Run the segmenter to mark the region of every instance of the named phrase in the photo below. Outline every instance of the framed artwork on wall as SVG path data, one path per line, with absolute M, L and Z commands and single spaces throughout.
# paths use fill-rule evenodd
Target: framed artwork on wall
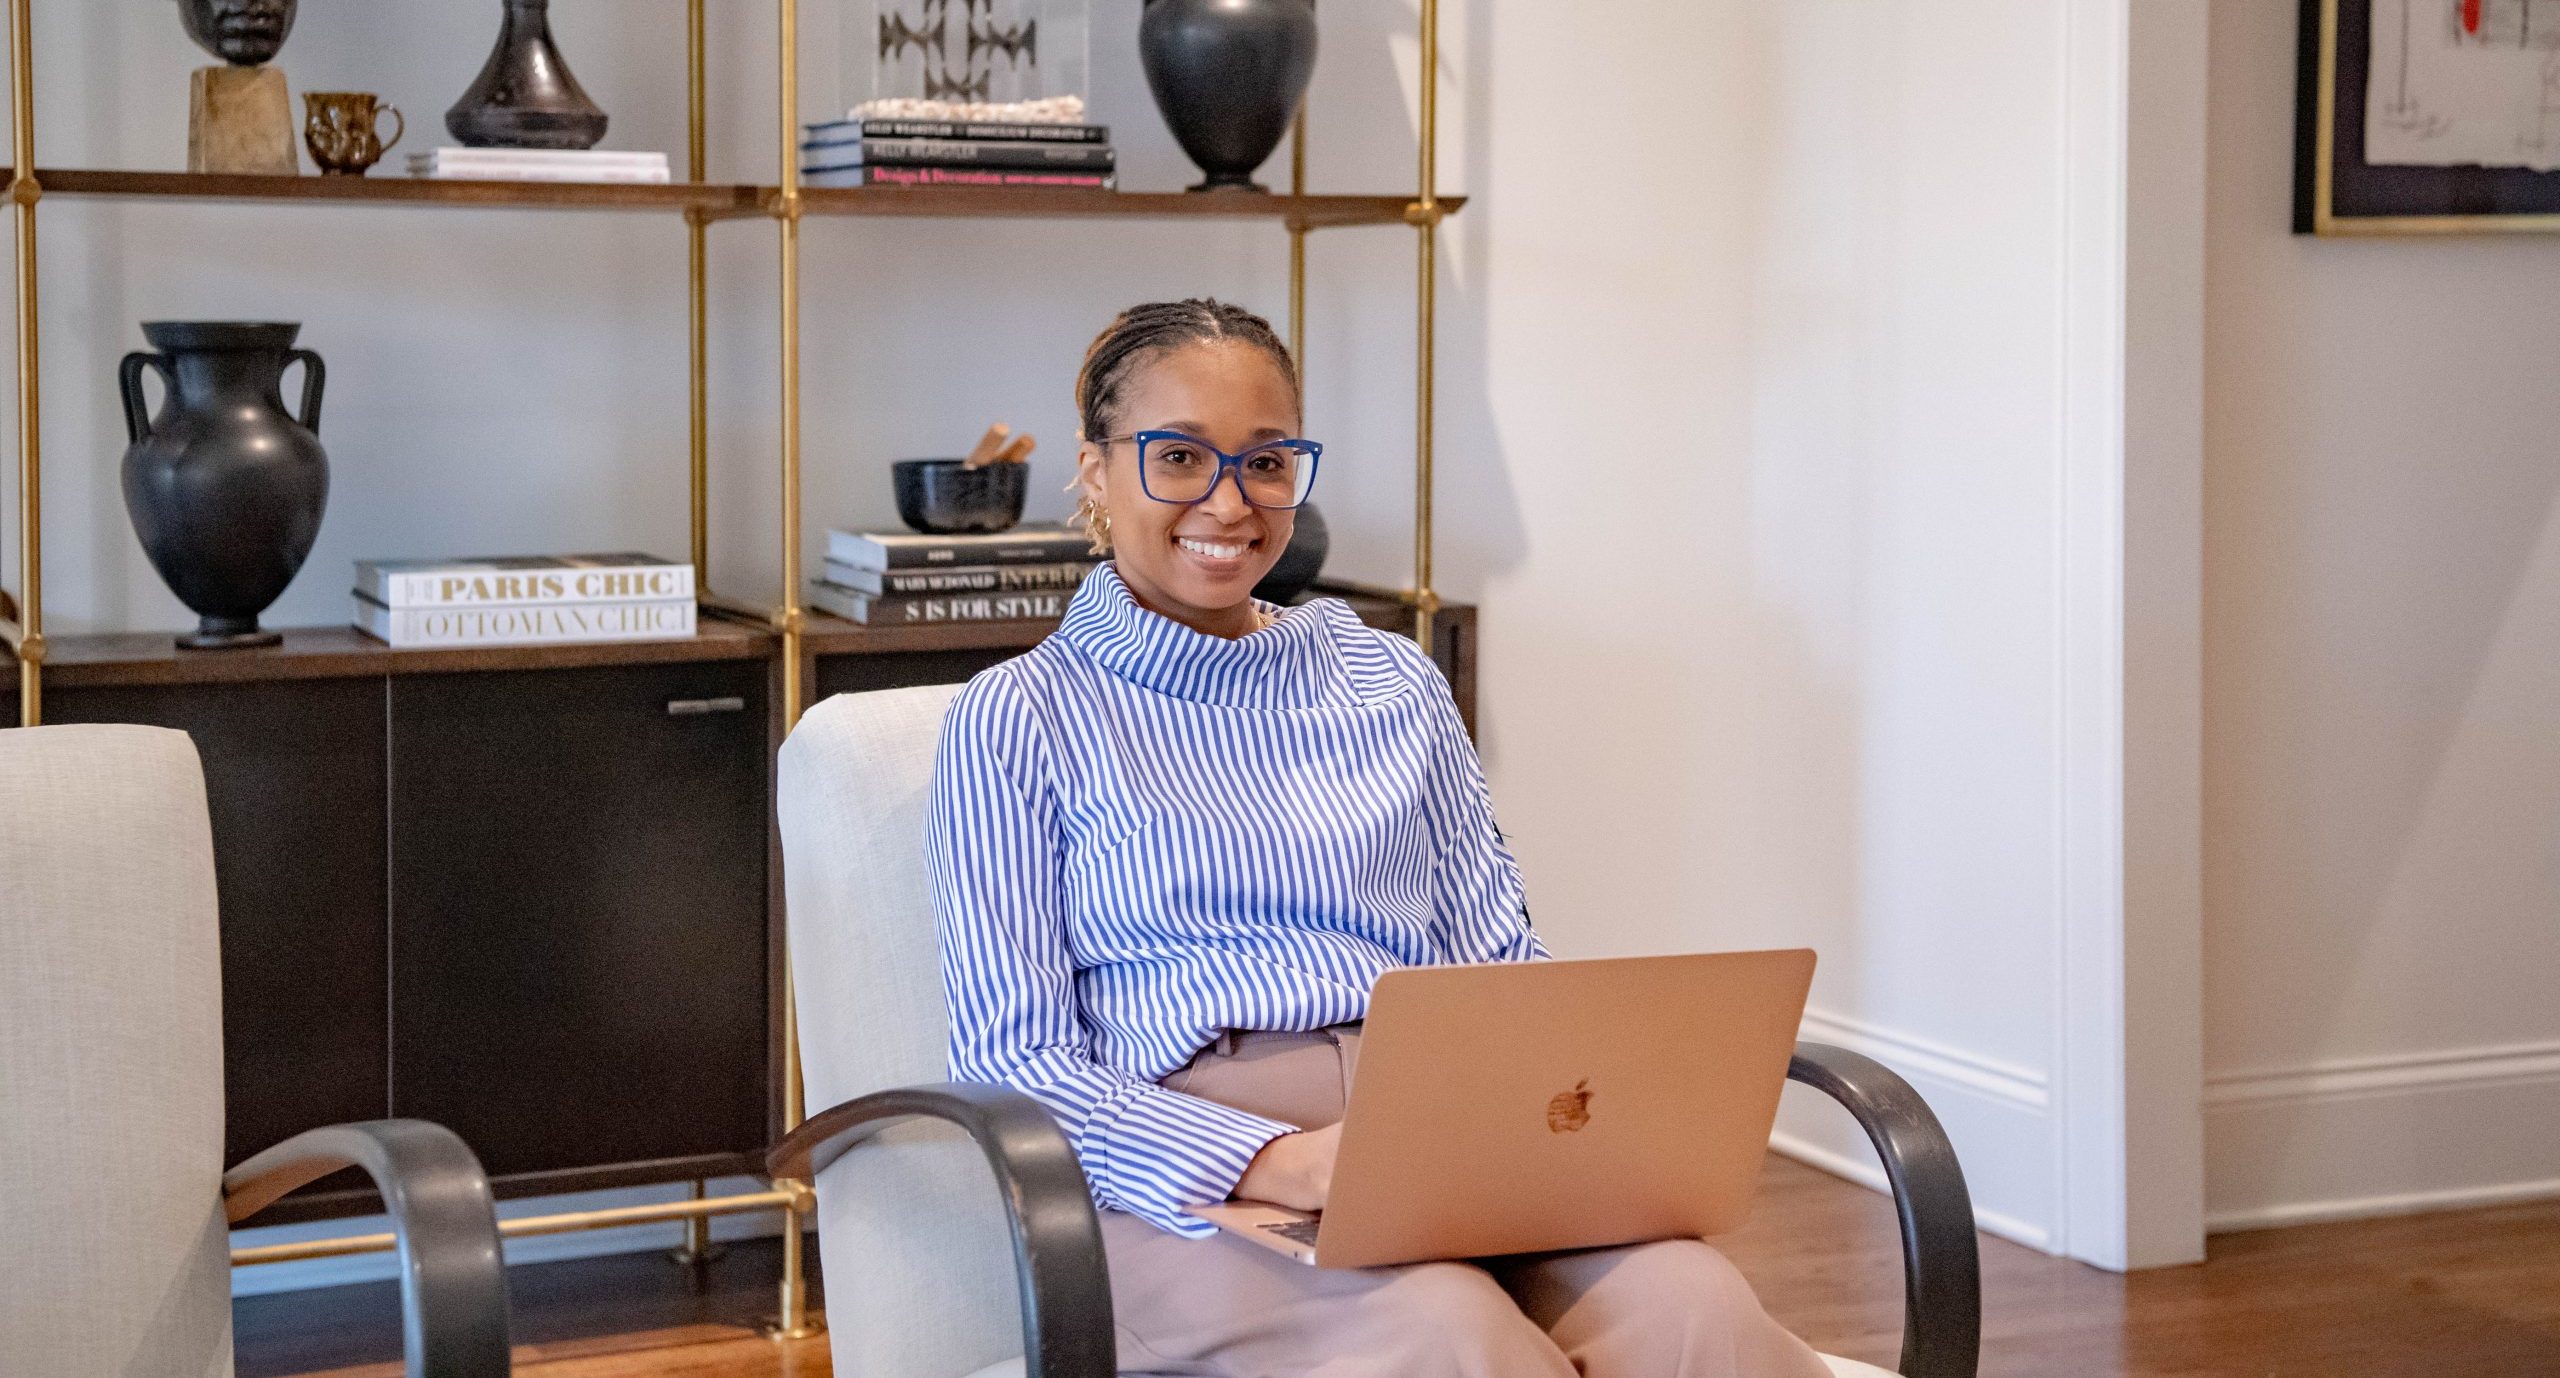
M 2560 231 L 2560 0 L 2302 0 L 2297 103 L 2294 231 L 2322 235 Z

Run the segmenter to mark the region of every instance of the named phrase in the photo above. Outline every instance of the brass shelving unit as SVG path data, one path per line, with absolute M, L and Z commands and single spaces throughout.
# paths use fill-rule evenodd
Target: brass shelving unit
M 670 185 L 547 184 L 229 175 L 40 167 L 36 155 L 31 0 L 8 0 L 13 137 L 6 185 L 14 212 L 19 565 L 16 594 L 0 588 L 0 642 L 16 660 L 20 726 L 40 724 L 49 645 L 44 632 L 38 206 L 49 197 L 681 214 L 689 237 L 691 555 L 705 611 L 762 628 L 777 643 L 785 730 L 804 710 L 807 639 L 843 640 L 862 629 L 811 615 L 801 606 L 800 239 L 805 219 L 843 217 L 1063 219 L 1154 218 L 1279 221 L 1290 237 L 1289 347 L 1303 361 L 1307 237 L 1316 230 L 1402 224 L 1417 232 L 1415 507 L 1412 585 L 1405 590 L 1370 590 L 1411 610 L 1416 641 L 1429 653 L 1440 599 L 1431 582 L 1437 228 L 1465 199 L 1437 194 L 1438 0 L 1420 0 L 1418 169 L 1414 193 L 1377 196 L 1308 195 L 1305 111 L 1295 123 L 1288 195 L 957 188 L 802 189 L 796 156 L 800 118 L 798 0 L 777 0 L 778 173 L 774 184 L 708 182 L 705 0 L 687 0 L 687 181 Z M 780 598 L 769 605 L 713 593 L 708 578 L 708 231 L 715 223 L 767 220 L 779 239 L 781 570 Z M 510 1237 L 663 1221 L 686 1221 L 696 1247 L 713 1216 L 777 1209 L 786 1217 L 777 1338 L 802 1338 L 823 1328 L 806 1306 L 801 1243 L 815 1200 L 805 1183 L 775 1181 L 772 1190 L 633 1208 L 522 1218 L 501 1225 Z M 235 1265 L 327 1257 L 391 1248 L 391 1235 L 344 1237 L 234 1251 Z M 786 971 L 782 1016 L 784 1127 L 803 1119 L 796 1030 Z M 156 638 L 96 636 L 63 647 L 67 663 L 116 663 Z M 698 641 L 734 641 L 737 633 L 709 624 Z M 351 637 L 340 656 L 406 654 L 355 645 Z M 608 647 L 598 663 L 632 656 L 631 647 Z M 243 659 L 238 679 L 267 673 Z

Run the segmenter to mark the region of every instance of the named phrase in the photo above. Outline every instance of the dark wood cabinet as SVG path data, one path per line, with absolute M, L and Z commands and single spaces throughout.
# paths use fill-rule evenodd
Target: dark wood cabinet
M 816 701 L 839 694 L 924 685 L 962 683 L 981 670 L 1021 654 L 1020 647 L 890 653 L 821 655 L 815 658 Z
M 453 1127 L 497 1178 L 554 1177 L 599 1164 L 657 1164 L 728 1156 L 739 1167 L 767 1141 L 767 667 L 737 662 L 397 678 L 391 681 L 391 1102 L 395 1111 Z
M 169 727 L 190 733 L 203 763 L 217 863 L 227 1101 L 226 1161 L 234 1161 L 310 1127 L 388 1114 L 385 798 L 384 686 L 382 681 L 319 680 L 242 684 L 215 694 L 184 686 L 64 688 L 49 696 L 49 718 L 56 722 L 124 722 Z
M 470 1143 L 507 1197 L 751 1172 L 779 1127 L 781 950 L 771 764 L 779 739 L 784 660 L 769 628 L 706 618 L 696 637 L 661 642 L 476 649 L 393 649 L 346 629 L 290 630 L 279 647 L 223 653 L 178 652 L 165 633 L 55 639 L 44 681 L 49 722 L 141 722 L 190 732 L 205 765 L 221 905 L 228 1154 L 232 1162 L 314 1125 L 400 1114 L 446 1123 Z M 797 668 L 809 704 L 834 694 L 960 681 L 1035 644 L 1052 625 L 1033 622 L 867 627 L 812 617 Z M 260 1218 L 275 1222 L 370 1212 L 378 1203 L 349 1174 L 279 1202 Z M 1436 615 L 1435 652 L 1473 718 L 1473 609 L 1449 606 Z M 1352 593 L 1351 604 L 1373 626 L 1409 631 L 1411 614 L 1389 599 Z M 15 694 L 17 661 L 0 657 L 0 693 Z

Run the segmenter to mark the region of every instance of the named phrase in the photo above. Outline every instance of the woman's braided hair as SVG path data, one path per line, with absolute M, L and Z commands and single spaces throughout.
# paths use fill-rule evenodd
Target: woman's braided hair
M 1075 384 L 1082 439 L 1095 440 L 1114 434 L 1127 381 L 1146 357 L 1184 345 L 1231 340 L 1262 350 L 1282 372 L 1295 396 L 1303 399 L 1302 385 L 1292 356 L 1266 319 L 1241 307 L 1207 298 L 1136 305 L 1117 316 L 1089 346 Z M 1109 544 L 1106 516 L 1087 496 L 1079 496 L 1076 518 L 1092 540 L 1094 554 L 1107 553 Z

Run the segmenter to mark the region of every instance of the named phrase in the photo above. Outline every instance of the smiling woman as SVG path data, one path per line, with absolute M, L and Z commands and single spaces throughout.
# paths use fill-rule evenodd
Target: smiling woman
M 1053 636 L 970 680 L 945 715 L 926 813 L 925 853 L 939 931 L 954 1079 L 1012 1086 L 1041 1103 L 1069 1138 L 1100 1211 L 1122 1372 L 1220 1378 L 1313 1371 L 1362 1378 L 1822 1378 L 1821 1360 L 1768 1317 L 1732 1265 L 1706 1242 L 1682 1239 L 1492 1262 L 1447 1261 L 1357 1270 L 1314 1269 L 1220 1232 L 1196 1209 L 1239 1198 L 1313 1212 L 1325 1206 L 1365 1010 L 1377 977 L 1395 967 L 1542 960 L 1510 849 L 1446 680 L 1420 649 L 1324 597 L 1283 609 L 1252 596 L 1287 544 L 1322 448 L 1300 437 L 1300 386 L 1288 353 L 1261 317 L 1212 300 L 1133 307 L 1097 338 L 1079 375 L 1081 516 L 1110 559 L 1088 575 Z M 1584 1086 L 1550 1109 L 1567 1130 L 1589 1113 Z
M 1236 638 L 1268 624 L 1250 595 L 1290 543 L 1296 510 L 1311 489 L 1321 447 L 1294 435 L 1301 423 L 1301 390 L 1293 360 L 1265 319 L 1211 299 L 1141 305 L 1120 315 L 1090 346 L 1076 387 L 1083 437 L 1078 456 L 1079 514 L 1139 606 L 1211 635 Z

